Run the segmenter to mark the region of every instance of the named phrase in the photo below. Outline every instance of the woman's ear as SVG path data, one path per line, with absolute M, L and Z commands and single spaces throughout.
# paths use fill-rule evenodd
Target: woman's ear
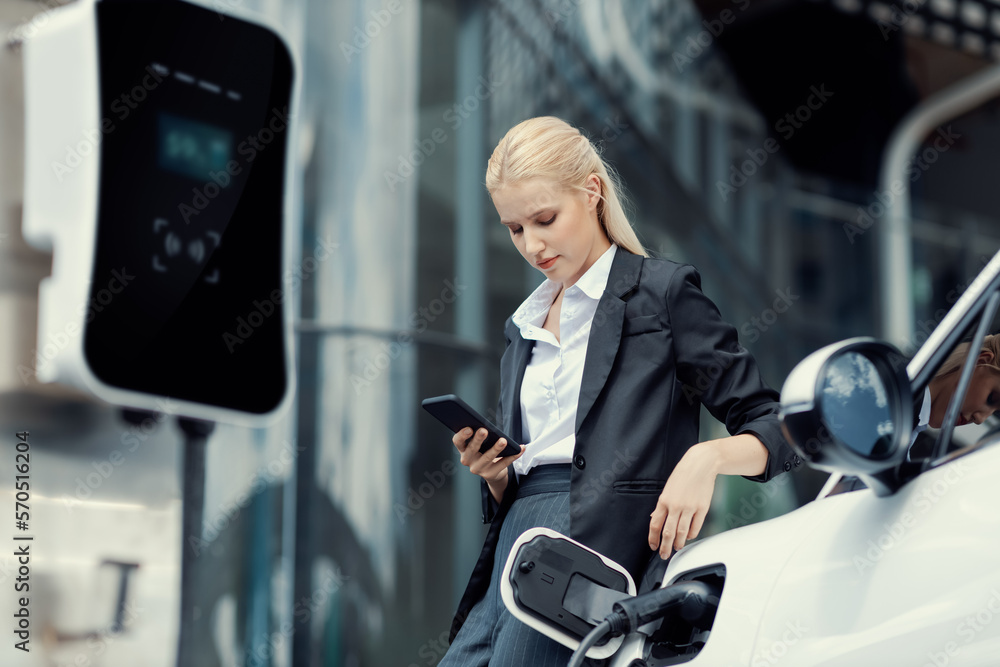
M 977 365 L 982 364 L 992 365 L 991 366 L 995 365 L 994 354 L 989 350 L 982 350 L 979 355 L 977 361 Z
M 600 178 L 595 174 L 590 174 L 587 178 L 585 185 L 587 192 L 587 201 L 589 209 L 596 209 L 597 206 L 601 199 L 602 190 Z

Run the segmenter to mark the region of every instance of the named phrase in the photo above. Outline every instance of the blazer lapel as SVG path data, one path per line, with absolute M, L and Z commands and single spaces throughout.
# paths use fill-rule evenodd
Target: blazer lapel
M 521 335 L 517 326 L 508 320 L 506 335 L 511 342 L 512 349 L 506 364 L 502 363 L 501 376 L 505 378 L 512 378 L 512 381 L 505 382 L 501 399 L 501 403 L 503 414 L 503 430 L 519 443 L 523 443 L 522 424 L 520 409 L 520 391 L 523 378 L 535 341 L 531 340 L 525 340 Z
M 604 386 L 618 351 L 622 332 L 626 302 L 622 298 L 637 286 L 644 258 L 619 248 L 615 254 L 605 290 L 598 304 L 589 336 L 578 405 L 575 429 L 578 435 L 581 426 Z

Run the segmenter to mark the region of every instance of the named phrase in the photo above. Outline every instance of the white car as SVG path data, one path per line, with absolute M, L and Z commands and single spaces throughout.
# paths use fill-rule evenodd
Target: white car
M 927 667 L 1000 665 L 1000 446 L 1000 433 L 988 433 L 969 446 L 954 441 L 953 431 L 972 368 L 964 369 L 938 438 L 920 457 L 912 452 L 913 402 L 954 347 L 972 333 L 971 349 L 978 350 L 1000 304 L 1000 256 L 998 252 L 909 363 L 893 346 L 871 339 L 852 339 L 823 348 L 803 360 L 790 374 L 782 390 L 782 426 L 797 452 L 812 466 L 833 473 L 819 498 L 788 514 L 691 543 L 671 558 L 659 588 L 640 596 L 624 569 L 567 538 L 542 528 L 524 534 L 509 555 L 503 586 L 504 602 L 518 618 L 577 651 L 571 666 L 587 655 L 610 658 L 611 667 L 634 667 L 683 664 L 720 666 Z M 840 476 L 857 476 L 856 490 L 839 493 L 834 484 Z M 621 634 L 609 641 L 606 616 Z

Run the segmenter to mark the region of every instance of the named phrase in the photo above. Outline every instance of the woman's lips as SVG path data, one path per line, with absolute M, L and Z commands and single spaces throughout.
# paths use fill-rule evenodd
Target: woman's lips
M 556 256 L 537 263 L 538 268 L 542 269 L 546 269 L 551 268 L 558 256 Z

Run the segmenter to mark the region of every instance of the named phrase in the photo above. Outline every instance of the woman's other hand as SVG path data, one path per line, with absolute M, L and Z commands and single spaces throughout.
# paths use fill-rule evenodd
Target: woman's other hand
M 710 506 L 719 466 L 716 453 L 713 448 L 704 446 L 711 443 L 701 443 L 690 448 L 678 463 L 669 477 L 658 499 L 656 507 L 651 516 L 648 544 L 652 550 L 658 550 L 661 558 L 666 560 L 673 551 L 682 548 L 687 540 L 696 538 L 701 529 Z
M 659 550 L 660 558 L 665 559 L 671 555 L 671 548 L 678 551 L 689 540 L 695 539 L 699 534 L 711 503 L 716 478 L 719 474 L 758 475 L 764 472 L 768 459 L 768 451 L 758 437 L 751 433 L 743 433 L 738 435 L 699 443 L 688 450 L 671 473 L 658 500 L 650 521 L 649 545 L 652 550 Z
M 456 433 L 453 437 L 453 443 L 460 454 L 460 461 L 462 465 L 468 467 L 471 472 L 481 477 L 486 481 L 495 500 L 500 502 L 507 484 L 507 467 L 515 460 L 521 457 L 526 449 L 525 445 L 521 445 L 521 452 L 517 455 L 500 458 L 499 454 L 506 446 L 507 442 L 505 438 L 500 438 L 495 445 L 484 453 L 478 452 L 488 434 L 487 430 L 481 428 L 473 436 L 472 429 L 467 427 Z

